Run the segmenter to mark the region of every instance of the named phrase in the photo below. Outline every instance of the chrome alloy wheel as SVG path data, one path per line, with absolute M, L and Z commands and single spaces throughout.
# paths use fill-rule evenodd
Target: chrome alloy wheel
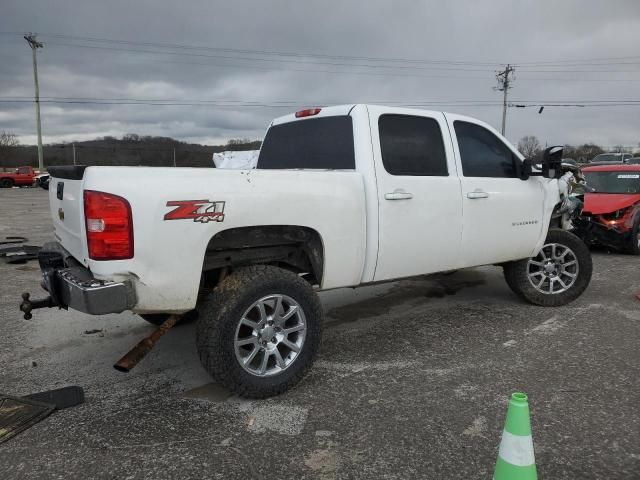
M 241 319 L 236 329 L 234 342 L 236 359 L 244 370 L 253 375 L 263 377 L 274 375 L 280 373 L 289 367 L 295 361 L 302 349 L 305 339 L 307 327 L 304 312 L 300 305 L 293 299 L 285 295 L 273 294 L 261 298 L 247 309 Z
M 579 268 L 576 255 L 571 249 L 564 245 L 555 243 L 545 244 L 537 256 L 529 260 L 527 266 L 527 274 L 529 281 L 536 290 L 545 294 L 558 294 L 566 291 L 573 286 L 577 279 L 579 271 Z

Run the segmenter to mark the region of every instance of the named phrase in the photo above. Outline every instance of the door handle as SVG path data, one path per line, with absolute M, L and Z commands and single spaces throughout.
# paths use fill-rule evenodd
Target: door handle
M 387 200 L 399 200 L 412 199 L 414 194 L 410 193 L 396 190 L 395 192 L 385 194 L 384 197 Z
M 469 192 L 467 194 L 467 198 L 471 199 L 475 199 L 488 198 L 490 193 L 479 190 L 475 190 L 477 191 Z

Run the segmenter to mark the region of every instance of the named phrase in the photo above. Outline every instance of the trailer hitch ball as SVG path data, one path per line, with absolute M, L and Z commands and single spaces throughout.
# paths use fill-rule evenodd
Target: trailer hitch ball
M 22 298 L 23 300 L 20 305 L 20 309 L 24 314 L 24 320 L 28 320 L 32 319 L 32 313 L 31 315 L 32 305 L 30 301 L 30 295 L 28 292 L 24 292 L 23 294 L 22 292 Z
M 44 308 L 48 308 L 52 307 L 56 305 L 51 296 L 47 296 L 46 298 L 39 300 L 31 300 L 29 292 L 25 292 L 21 295 L 23 300 L 21 303 L 19 308 L 24 314 L 24 320 L 29 320 L 33 318 L 31 312 L 33 309 Z

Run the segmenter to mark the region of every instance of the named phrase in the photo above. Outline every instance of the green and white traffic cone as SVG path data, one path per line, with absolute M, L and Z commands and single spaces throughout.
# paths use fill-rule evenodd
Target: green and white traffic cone
M 494 475 L 494 480 L 537 480 L 537 475 L 532 438 L 527 395 L 523 393 L 513 393 L 510 400 Z

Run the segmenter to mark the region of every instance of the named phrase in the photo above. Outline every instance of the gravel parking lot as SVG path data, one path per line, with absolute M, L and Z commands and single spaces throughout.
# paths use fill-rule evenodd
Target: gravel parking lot
M 97 317 L 52 309 L 35 311 L 32 321 L 24 321 L 17 308 L 21 292 L 28 291 L 40 298 L 38 262 L 21 265 L 0 264 L 0 382 L 3 392 L 17 396 L 72 384 L 85 388 L 87 403 L 56 413 L 0 446 L 0 466 L 2 479 L 83 478 L 297 478 L 321 479 L 346 478 L 491 478 L 510 392 L 521 390 L 529 393 L 536 458 L 540 478 L 567 479 L 605 478 L 640 479 L 640 349 L 640 302 L 634 297 L 640 290 L 640 258 L 597 250 L 594 254 L 594 276 L 590 287 L 578 301 L 564 308 L 546 309 L 522 303 L 505 285 L 500 268 L 485 267 L 435 277 L 321 294 L 327 313 L 323 347 L 314 369 L 298 387 L 281 396 L 264 401 L 244 401 L 213 385 L 196 358 L 193 325 L 175 327 L 137 368 L 127 375 L 113 370 L 112 363 L 154 328 L 132 313 Z M 37 245 L 52 238 L 46 191 L 38 189 L 0 190 L 0 237 L 21 234 Z

